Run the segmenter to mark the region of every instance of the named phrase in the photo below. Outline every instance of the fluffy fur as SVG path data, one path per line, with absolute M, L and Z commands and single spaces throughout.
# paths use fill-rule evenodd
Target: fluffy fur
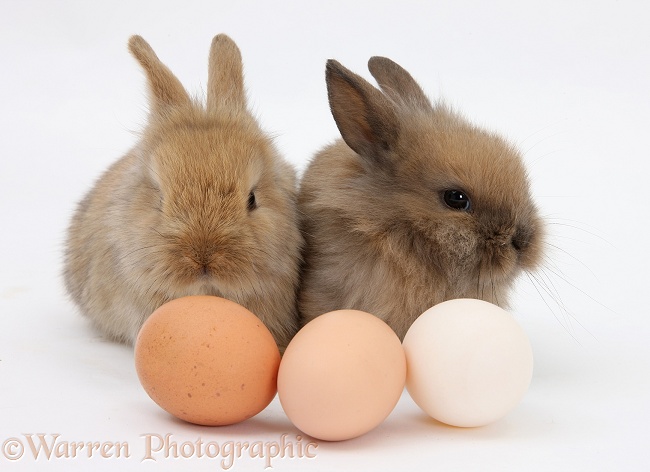
M 500 137 L 474 126 L 442 104 L 433 105 L 409 73 L 388 59 L 374 56 L 369 62 L 370 71 L 380 85 L 381 91 L 333 60 L 327 62 L 326 77 L 331 111 L 343 138 L 316 155 L 304 174 L 298 199 L 306 243 L 299 303 L 303 323 L 331 310 L 349 308 L 370 312 L 387 322 L 401 339 L 416 318 L 428 308 L 445 300 L 456 298 L 478 298 L 506 307 L 509 290 L 520 271 L 535 269 L 541 258 L 542 224 L 530 195 L 528 178 L 519 153 Z M 471 206 L 466 210 L 453 208 L 445 203 L 445 191 L 458 190 L 470 198 Z
M 298 327 L 296 300 L 302 239 L 299 231 L 295 200 L 297 189 L 295 171 L 280 157 L 247 108 L 246 104 L 240 51 L 230 37 L 219 35 L 214 38 L 210 49 L 207 107 L 193 101 L 175 76 L 159 60 L 149 45 L 138 35 L 130 39 L 128 48 L 146 72 L 150 94 L 150 116 L 140 140 L 130 152 L 110 167 L 80 203 L 70 225 L 65 258 L 64 277 L 68 291 L 83 313 L 106 335 L 116 340 L 133 343 L 144 320 L 160 305 L 172 299 L 191 294 L 217 295 L 240 303 L 258 316 L 271 331 L 282 350 Z

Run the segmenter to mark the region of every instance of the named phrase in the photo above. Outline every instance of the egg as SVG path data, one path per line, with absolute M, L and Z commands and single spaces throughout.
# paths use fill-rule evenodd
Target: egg
M 289 344 L 282 359 L 278 375 L 278 395 L 284 411 L 293 424 L 304 433 L 321 440 L 336 441 L 350 439 L 364 434 L 376 427 L 390 414 L 403 392 L 406 374 L 406 362 L 404 352 L 398 337 L 388 325 L 378 318 L 365 312 L 353 310 L 340 310 L 324 314 L 312 320 L 299 331 Z
M 463 427 L 474 427 L 486 425 L 503 417 L 518 404 L 529 387 L 533 370 L 533 357 L 531 345 L 524 331 L 509 313 L 498 307 L 485 301 L 470 299 L 457 299 L 444 302 L 431 308 L 418 317 L 407 332 L 403 342 L 408 368 L 406 387 L 410 395 L 420 408 L 430 416 L 443 423 Z
M 144 389 L 153 401 L 169 413 L 185 421 L 201 425 L 226 425 L 240 422 L 257 414 L 269 404 L 277 392 L 277 376 L 280 360 L 280 353 L 272 335 L 259 318 L 242 306 L 223 298 L 208 296 L 190 296 L 173 300 L 161 306 L 146 320 L 137 337 L 135 345 L 135 363 L 137 374 Z

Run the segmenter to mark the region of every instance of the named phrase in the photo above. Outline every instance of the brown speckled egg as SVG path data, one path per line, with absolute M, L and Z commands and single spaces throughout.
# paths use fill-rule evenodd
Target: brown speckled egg
M 137 374 L 146 392 L 158 405 L 171 414 L 185 421 L 202 425 L 225 425 L 237 423 L 256 415 L 270 403 L 277 391 L 277 376 L 280 360 L 280 354 L 273 337 L 261 320 L 245 308 L 229 300 L 210 296 L 190 296 L 173 300 L 158 308 L 145 322 L 135 342 L 135 362 Z

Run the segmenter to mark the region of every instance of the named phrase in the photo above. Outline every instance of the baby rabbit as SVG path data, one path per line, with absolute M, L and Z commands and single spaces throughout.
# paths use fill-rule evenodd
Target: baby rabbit
M 147 42 L 137 35 L 130 38 L 129 49 L 146 73 L 150 95 L 150 114 L 148 123 L 134 148 L 110 167 L 80 203 L 70 225 L 64 263 L 64 277 L 67 290 L 82 312 L 109 338 L 132 344 L 144 320 L 163 303 L 178 297 L 197 294 L 221 296 L 241 304 L 257 315 L 270 330 L 280 348 L 284 348 L 298 327 L 296 299 L 302 241 L 296 210 L 297 183 L 294 169 L 282 159 L 247 108 L 240 51 L 228 36 L 222 34 L 214 37 L 210 50 L 206 108 L 189 96 L 179 81 L 158 58 Z
M 327 62 L 326 78 L 330 108 L 343 139 L 319 152 L 309 165 L 302 180 L 298 201 L 306 243 L 299 306 L 303 323 L 331 310 L 348 308 L 367 311 L 387 322 L 402 339 L 415 319 L 428 308 L 445 300 L 457 298 L 478 298 L 506 307 L 509 290 L 520 271 L 534 269 L 541 260 L 543 231 L 541 220 L 530 195 L 528 178 L 519 152 L 500 137 L 474 126 L 443 104 L 433 105 L 409 73 L 388 58 L 372 57 L 367 65 L 382 91 L 333 60 Z

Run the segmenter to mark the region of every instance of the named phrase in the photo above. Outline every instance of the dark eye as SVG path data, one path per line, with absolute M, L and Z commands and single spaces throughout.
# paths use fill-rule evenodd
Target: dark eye
M 470 199 L 464 191 L 456 190 L 446 190 L 443 195 L 444 202 L 447 206 L 455 210 L 465 211 L 469 211 L 471 207 Z
M 257 208 L 257 204 L 254 190 L 252 190 L 249 194 L 247 203 L 247 207 L 249 211 L 253 211 Z

